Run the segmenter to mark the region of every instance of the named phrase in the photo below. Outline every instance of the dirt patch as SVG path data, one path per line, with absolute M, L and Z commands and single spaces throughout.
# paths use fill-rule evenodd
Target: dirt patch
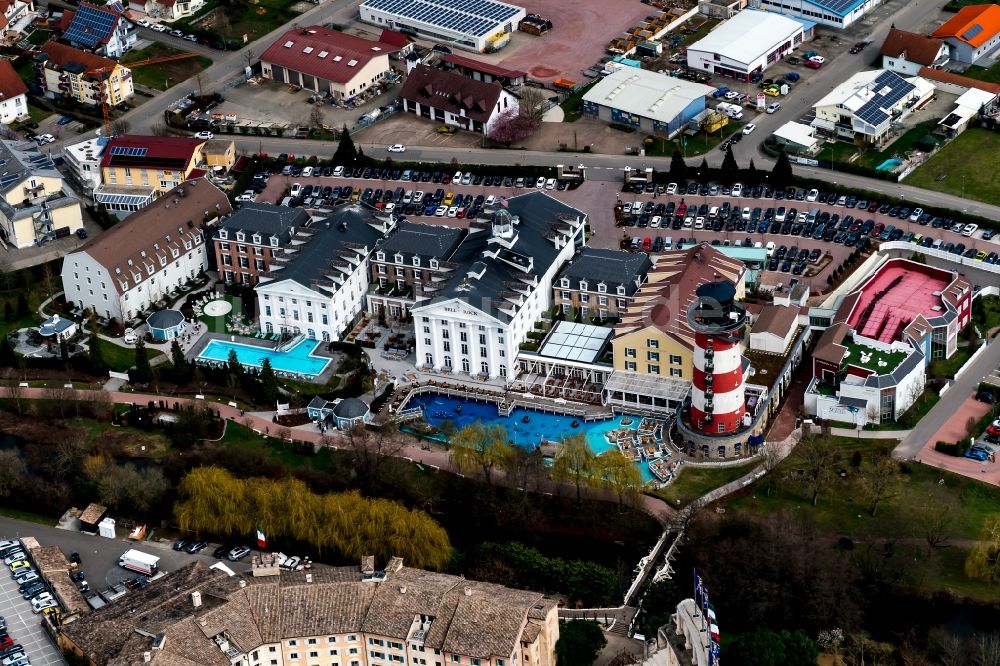
M 582 82 L 582 72 L 597 63 L 603 55 L 610 40 L 654 12 L 653 8 L 636 0 L 625 0 L 608 4 L 607 0 L 583 0 L 573 3 L 569 12 L 565 2 L 558 0 L 529 0 L 519 3 L 530 13 L 536 13 L 553 21 L 553 29 L 541 36 L 533 36 L 516 32 L 514 39 L 517 50 L 501 60 L 504 66 L 524 70 L 537 80 L 548 81 L 559 76 Z
M 102 449 L 112 452 L 117 456 L 123 456 L 137 458 L 157 458 L 168 453 L 169 445 L 164 435 L 157 433 L 139 433 L 132 429 L 128 431 L 110 428 L 100 433 L 97 437 Z

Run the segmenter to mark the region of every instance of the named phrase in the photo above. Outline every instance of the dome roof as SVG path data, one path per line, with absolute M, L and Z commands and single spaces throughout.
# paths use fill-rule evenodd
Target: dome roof
M 497 226 L 506 225 L 513 225 L 513 220 L 511 214 L 507 208 L 499 206 L 493 215 L 492 224 Z
M 157 311 L 153 313 L 146 319 L 146 323 L 152 328 L 161 329 L 165 329 L 177 326 L 184 321 L 184 316 L 180 311 L 171 309 Z
M 347 398 L 342 400 L 334 407 L 333 412 L 336 417 L 344 419 L 354 419 L 366 416 L 369 412 L 369 406 L 363 401 L 357 398 Z

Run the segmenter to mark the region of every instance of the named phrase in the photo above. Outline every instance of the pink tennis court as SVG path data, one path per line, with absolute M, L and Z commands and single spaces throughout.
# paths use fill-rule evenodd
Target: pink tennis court
M 908 261 L 890 260 L 861 288 L 861 294 L 850 316 L 849 325 L 862 336 L 887 343 L 899 340 L 902 332 L 919 314 L 928 320 L 946 315 L 951 306 L 942 298 L 954 280 L 954 276 L 949 272 Z

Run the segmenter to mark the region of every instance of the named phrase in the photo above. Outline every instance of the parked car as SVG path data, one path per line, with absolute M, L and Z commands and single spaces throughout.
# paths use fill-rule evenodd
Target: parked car
M 406 149 L 405 145 L 401 144 L 393 144 L 387 147 L 387 151 L 394 153 L 403 153 Z
M 246 556 L 250 552 L 250 548 L 243 546 L 238 546 L 231 549 L 227 555 L 227 559 L 234 562 L 239 560 Z
M 781 106 L 780 102 L 773 102 L 766 107 L 766 113 L 773 114 L 780 110 Z
M 190 543 L 184 550 L 190 554 L 195 554 L 199 552 L 208 546 L 208 543 L 205 541 L 195 541 Z

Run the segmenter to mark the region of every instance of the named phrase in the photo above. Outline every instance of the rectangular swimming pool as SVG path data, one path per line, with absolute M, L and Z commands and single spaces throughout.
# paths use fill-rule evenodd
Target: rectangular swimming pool
M 272 349 L 222 340 L 212 340 L 198 356 L 199 360 L 222 362 L 227 362 L 231 351 L 235 351 L 238 361 L 244 366 L 260 369 L 265 358 L 269 360 L 271 367 L 276 371 L 312 376 L 319 375 L 325 370 L 331 359 L 319 357 L 312 354 L 322 341 L 305 339 L 286 351 L 278 352 Z

